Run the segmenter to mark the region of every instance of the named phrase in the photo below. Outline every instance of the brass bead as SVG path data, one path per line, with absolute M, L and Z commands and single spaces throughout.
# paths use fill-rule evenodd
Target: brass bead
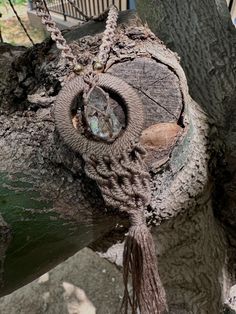
M 96 61 L 93 66 L 93 69 L 96 71 L 102 71 L 104 68 L 104 66 L 101 62 L 97 61 Z
M 81 64 L 77 64 L 76 66 L 75 64 L 74 71 L 76 74 L 80 74 L 83 70 L 83 66 Z

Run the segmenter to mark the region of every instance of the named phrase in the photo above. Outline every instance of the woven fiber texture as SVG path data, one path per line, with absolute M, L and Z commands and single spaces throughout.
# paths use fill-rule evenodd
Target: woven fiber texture
M 77 77 L 66 84 L 58 95 L 55 105 L 55 119 L 57 128 L 63 139 L 73 150 L 78 152 L 84 157 L 86 174 L 92 179 L 96 181 L 108 206 L 114 207 L 129 214 L 131 226 L 124 246 L 124 274 L 125 292 L 121 312 L 127 314 L 130 307 L 133 314 L 139 310 L 141 314 L 163 314 L 166 308 L 165 296 L 158 273 L 155 247 L 152 236 L 145 220 L 144 211 L 150 200 L 150 183 L 149 174 L 145 167 L 143 160 L 145 152 L 138 142 L 144 124 L 144 116 L 142 103 L 137 93 L 124 81 L 111 75 L 98 73 L 96 71 L 104 71 L 111 50 L 115 43 L 118 13 L 117 9 L 113 4 L 109 10 L 106 25 L 98 55 L 93 67 L 95 71 L 84 73 L 83 76 Z M 89 95 L 96 87 L 110 95 L 116 95 L 125 109 L 126 126 L 112 142 L 96 139 L 89 134 L 83 124 L 83 117 L 86 121 L 85 114 L 89 106 Z M 35 0 L 38 13 L 57 46 L 62 52 L 62 57 L 66 58 L 70 66 L 74 66 L 74 72 L 81 68 L 77 63 L 79 56 L 74 56 L 68 44 L 52 19 L 43 0 Z M 79 128 L 74 127 L 72 119 L 72 110 L 77 102 L 83 98 L 85 103 L 80 108 L 84 109 L 81 119 Z M 131 277 L 132 287 L 132 296 L 130 296 L 128 288 L 129 277 Z M 99 96 L 96 96 L 95 105 L 99 100 Z
M 136 92 L 126 83 L 122 80 L 109 74 L 100 74 L 90 79 L 86 77 L 78 77 L 67 84 L 58 95 L 55 106 L 55 116 L 57 128 L 65 141 L 71 148 L 82 155 L 85 162 L 85 171 L 88 177 L 96 181 L 107 205 L 128 213 L 131 225 L 126 241 L 124 251 L 124 276 L 125 292 L 121 312 L 127 313 L 130 307 L 133 314 L 136 314 L 138 309 L 144 314 L 163 314 L 166 307 L 164 289 L 163 291 L 158 273 L 155 247 L 152 236 L 145 220 L 144 211 L 150 200 L 150 177 L 144 163 L 145 150 L 138 142 L 143 126 L 144 116 L 142 103 Z M 112 143 L 94 139 L 88 136 L 82 131 L 73 127 L 71 111 L 74 105 L 76 97 L 83 94 L 87 94 L 90 83 L 95 84 L 110 94 L 118 95 L 125 109 L 127 119 L 125 128 L 118 137 Z M 129 276 L 131 277 L 133 290 L 131 297 L 128 291 Z
M 111 155 L 119 155 L 129 148 L 133 142 L 139 138 L 143 127 L 144 119 L 143 109 L 141 101 L 136 92 L 126 83 L 120 79 L 108 74 L 100 74 L 98 77 L 98 86 L 104 88 L 104 90 L 112 92 L 118 95 L 122 100 L 127 112 L 127 124 L 125 129 L 119 137 L 112 143 L 107 143 L 103 141 L 97 141 L 90 139 L 84 134 L 78 132 L 74 127 L 72 123 L 71 108 L 73 107 L 74 99 L 81 94 L 87 87 L 82 77 L 77 77 L 71 81 L 60 91 L 55 104 L 55 112 L 54 110 L 56 125 L 58 130 L 66 143 L 74 150 L 78 152 L 83 156 L 89 156 L 91 153 L 97 157 Z

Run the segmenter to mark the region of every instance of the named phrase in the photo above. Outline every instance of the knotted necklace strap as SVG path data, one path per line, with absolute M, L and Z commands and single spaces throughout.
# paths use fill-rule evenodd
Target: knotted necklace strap
M 67 43 L 61 32 L 54 21 L 53 21 L 49 12 L 45 7 L 43 0 L 34 0 L 36 5 L 36 12 L 39 17 L 41 17 L 42 22 L 46 27 L 47 31 L 51 34 L 51 38 L 55 41 L 57 48 L 62 51 L 62 57 L 66 59 L 71 66 L 76 66 L 77 63 L 76 58 L 73 54 L 71 49 Z
M 61 135 L 69 146 L 83 156 L 86 174 L 98 184 L 107 205 L 114 207 L 129 214 L 131 226 L 125 243 L 123 261 L 125 289 L 123 303 L 123 308 L 126 314 L 131 305 L 132 314 L 136 314 L 139 308 L 141 314 L 162 314 L 166 308 L 165 294 L 161 284 L 158 272 L 154 242 L 149 229 L 146 224 L 144 212 L 150 201 L 151 194 L 149 173 L 145 168 L 144 161 L 145 151 L 138 141 L 143 125 L 144 119 L 142 102 L 136 92 L 126 83 L 117 77 L 101 73 L 104 69 L 115 40 L 118 12 L 116 6 L 111 6 L 109 12 L 105 29 L 97 59 L 93 66 L 94 71 L 85 73 L 68 82 L 59 93 L 55 106 L 55 117 L 57 128 Z M 42 17 L 42 21 L 46 26 L 57 46 L 62 51 L 62 55 L 74 69 L 76 72 L 82 68 L 79 64 L 55 23 L 44 5 L 44 0 L 35 0 L 38 15 Z M 114 94 L 120 105 L 124 107 L 126 122 L 125 128 L 121 130 L 113 137 L 109 138 L 107 133 L 94 131 L 91 126 L 91 117 L 95 119 L 99 131 L 99 118 L 104 124 L 105 118 L 109 120 L 110 130 L 112 134 L 115 121 L 112 117 L 113 113 L 107 103 Z M 72 121 L 72 109 L 74 110 L 75 104 L 82 95 L 83 102 L 80 106 L 80 125 L 76 128 Z M 132 297 L 129 296 L 128 283 L 130 275 L 132 279 Z
M 92 138 L 86 135 L 86 130 L 80 131 L 73 126 L 71 112 L 77 96 L 83 94 L 85 89 L 85 81 L 80 76 L 73 80 L 63 87 L 57 98 L 55 106 L 55 116 L 57 128 L 67 144 L 82 155 L 85 162 L 85 170 L 87 175 L 92 179 L 96 181 L 101 191 L 106 204 L 128 213 L 130 217 L 131 226 L 129 232 L 125 245 L 124 254 L 124 280 L 125 286 L 124 303 L 125 313 L 127 313 L 127 308 L 130 304 L 132 308 L 132 313 L 136 314 L 138 307 L 142 314 L 158 314 L 163 313 L 165 306 L 165 299 L 157 269 L 157 264 L 155 250 L 155 246 L 151 234 L 145 222 L 144 211 L 150 200 L 150 179 L 149 174 L 145 167 L 144 161 L 145 151 L 141 145 L 137 143 L 142 130 L 144 117 L 142 104 L 138 95 L 129 85 L 119 78 L 106 74 L 99 74 L 97 83 L 99 88 L 103 88 L 106 92 L 119 96 L 120 100 L 125 108 L 126 116 L 126 126 L 112 143 Z M 132 302 L 128 292 L 128 276 L 132 276 L 133 290 Z
M 76 68 L 79 62 L 77 57 L 73 54 L 71 49 L 69 45 L 67 44 L 65 39 L 56 24 L 53 20 L 48 10 L 45 6 L 44 0 L 34 0 L 36 5 L 36 12 L 39 17 L 41 17 L 42 22 L 46 27 L 47 31 L 51 34 L 51 38 L 55 41 L 58 49 L 62 51 L 62 56 L 67 60 L 68 64 Z M 101 67 L 99 70 L 103 69 L 108 59 L 109 55 L 111 49 L 114 44 L 115 38 L 115 32 L 117 27 L 118 11 L 115 5 L 110 5 L 109 11 L 106 23 L 106 27 L 103 36 L 101 45 L 99 49 L 99 53 L 97 59 L 97 63 L 100 63 Z
M 115 32 L 117 27 L 118 11 L 117 9 L 113 4 L 110 8 L 106 22 L 106 26 L 102 39 L 102 43 L 99 49 L 98 60 L 103 66 L 104 67 L 108 59 L 110 51 L 114 44 L 115 40 Z

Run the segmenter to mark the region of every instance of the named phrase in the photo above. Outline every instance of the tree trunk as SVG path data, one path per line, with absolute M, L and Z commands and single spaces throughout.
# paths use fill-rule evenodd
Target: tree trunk
M 225 0 L 193 1 L 145 1 L 137 0 L 138 14 L 167 46 L 178 53 L 187 78 L 190 94 L 206 114 L 208 127 L 205 140 L 205 151 L 201 147 L 198 152 L 199 156 L 208 154 L 209 158 L 204 172 L 207 176 L 209 189 L 203 193 L 207 200 L 206 205 L 196 203 L 191 206 L 185 214 L 188 224 L 192 217 L 197 217 L 189 229 L 194 230 L 198 240 L 187 240 L 183 242 L 183 225 L 181 222 L 179 254 L 172 259 L 176 266 L 165 264 L 166 269 L 176 269 L 175 274 L 182 273 L 182 280 L 168 291 L 172 291 L 171 296 L 172 301 L 182 290 L 182 297 L 173 303 L 186 304 L 186 313 L 221 313 L 220 303 L 229 296 L 229 286 L 235 283 L 235 255 L 236 222 L 235 209 L 235 128 L 236 118 L 234 114 L 236 81 L 235 67 L 236 61 L 236 32 L 231 20 Z M 188 264 L 184 248 L 193 254 L 191 259 L 192 265 Z M 192 249 L 190 242 L 200 247 Z M 191 286 L 192 296 L 186 296 L 190 291 L 189 286 Z M 180 186 L 179 184 L 178 199 L 180 198 Z M 167 233 L 166 238 L 171 237 L 171 233 Z M 196 172 L 192 171 L 197 181 Z M 190 209 L 192 214 L 190 219 L 189 214 Z M 165 262 L 171 260 L 165 257 Z M 187 276 L 189 268 L 191 275 Z M 164 276 L 170 272 L 163 272 Z M 183 186 L 187 182 L 183 180 Z M 181 261 L 183 255 L 185 260 Z M 165 228 L 164 224 L 160 229 Z M 192 234 L 188 229 L 187 233 Z
M 152 177 L 152 201 L 146 213 L 150 222 L 157 246 L 160 275 L 165 288 L 170 313 L 221 313 L 230 286 L 235 279 L 234 266 L 235 220 L 233 216 L 234 196 L 230 194 L 234 187 L 233 173 L 235 144 L 232 140 L 235 120 L 232 112 L 236 81 L 235 68 L 235 31 L 230 24 L 223 2 L 205 1 L 150 1 L 138 1 L 138 11 L 141 17 L 147 21 L 153 31 L 173 50 L 181 56 L 181 67 L 177 56 L 165 47 L 137 18 L 130 14 L 121 14 L 119 23 L 125 23 L 124 29 L 119 28 L 117 42 L 108 61 L 107 71 L 125 80 L 138 91 L 145 107 L 145 124 L 141 139 L 148 152 L 146 163 Z M 86 245 L 114 228 L 116 224 L 127 223 L 123 217 L 117 217 L 117 221 L 108 218 L 106 224 L 102 215 L 104 204 L 96 185 L 84 176 L 81 158 L 66 146 L 56 132 L 52 108 L 55 98 L 61 87 L 71 76 L 51 41 L 47 40 L 41 45 L 29 50 L 21 49 L 15 50 L 4 45 L 0 48 L 8 50 L 1 60 L 5 67 L 0 86 L 0 90 L 3 95 L 0 106 L 1 111 L 0 170 L 12 176 L 3 177 L 8 203 L 11 189 L 26 192 L 31 201 L 36 198 L 39 203 L 34 203 L 30 215 L 26 216 L 33 203 L 13 204 L 8 209 L 3 198 L 1 209 L 4 220 L 11 226 L 14 237 L 11 242 L 12 248 L 6 256 L 4 274 L 6 279 L 3 294 L 24 283 L 23 277 L 30 279 L 36 275 L 35 269 L 41 267 L 39 274 L 57 262 L 57 257 L 64 258 L 80 247 L 75 245 L 76 240 L 84 236 L 91 225 L 96 234 L 80 242 Z M 71 45 L 74 51 L 83 55 L 82 63 L 86 66 L 97 52 L 104 23 L 90 22 L 65 34 L 68 42 L 77 41 Z M 76 222 L 79 232 L 68 229 L 64 230 L 67 241 L 58 236 L 64 226 L 62 220 L 58 219 L 54 231 L 50 227 L 52 223 L 58 217 Z M 59 244 L 60 250 L 72 242 L 73 249 L 53 252 L 50 262 L 46 257 L 53 246 L 47 243 L 54 238 Z M 94 249 L 106 250 L 108 235 L 93 245 Z M 34 264 L 16 277 L 17 269 L 27 263 Z M 36 231 L 33 222 L 25 229 L 27 219 L 34 219 L 41 230 Z M 38 244 L 38 236 L 46 233 L 45 225 L 52 230 Z M 32 250 L 35 245 L 44 253 L 39 261 L 39 250 Z M 6 55 L 14 62 L 10 65 L 5 62 Z M 104 256 L 109 258 L 112 249 L 108 249 Z M 226 171 L 230 172 L 231 178 L 227 182 Z M 20 228 L 18 215 L 24 222 Z M 113 210 L 107 209 L 111 216 Z M 17 60 L 15 54 L 21 55 Z

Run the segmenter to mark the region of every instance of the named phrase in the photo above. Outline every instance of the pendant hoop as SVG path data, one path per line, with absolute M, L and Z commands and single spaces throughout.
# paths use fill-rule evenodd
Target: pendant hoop
M 68 146 L 69 146 L 75 151 L 83 155 L 93 154 L 103 156 L 113 154 L 121 154 L 131 146 L 133 142 L 137 141 L 143 128 L 144 120 L 143 106 L 140 97 L 133 88 L 121 79 L 109 74 L 99 74 L 97 85 L 103 89 L 109 94 L 117 95 L 122 102 L 122 106 L 125 108 L 126 123 L 126 127 L 112 143 L 101 141 L 88 137 L 82 132 L 74 127 L 72 120 L 72 110 L 75 98 L 82 94 L 86 85 L 82 77 L 77 77 L 64 86 L 58 95 L 55 103 L 55 107 L 54 111 L 56 126 L 60 134 Z

